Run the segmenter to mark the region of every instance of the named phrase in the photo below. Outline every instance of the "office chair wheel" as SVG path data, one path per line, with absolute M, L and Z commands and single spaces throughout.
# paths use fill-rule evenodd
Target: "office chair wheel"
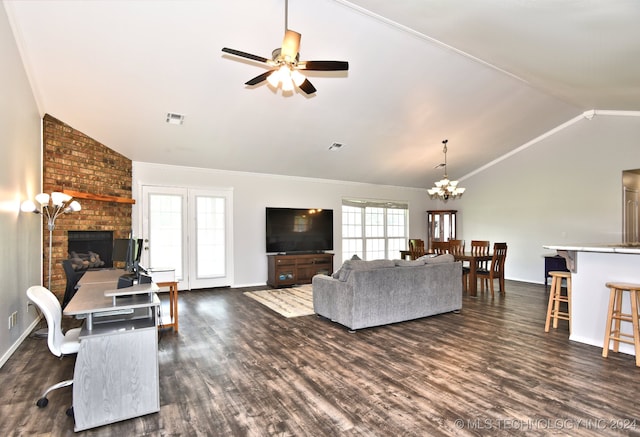
M 36 404 L 39 408 L 43 408 L 47 406 L 48 404 L 48 399 L 45 397 L 39 398 Z
M 66 410 L 66 415 L 69 417 L 74 418 L 74 416 L 73 405 Z

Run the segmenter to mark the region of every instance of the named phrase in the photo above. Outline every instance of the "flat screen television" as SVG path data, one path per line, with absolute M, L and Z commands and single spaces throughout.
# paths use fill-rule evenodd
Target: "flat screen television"
M 333 249 L 333 210 L 329 209 L 276 208 L 272 207 L 266 207 L 266 253 L 282 253 L 321 252 Z

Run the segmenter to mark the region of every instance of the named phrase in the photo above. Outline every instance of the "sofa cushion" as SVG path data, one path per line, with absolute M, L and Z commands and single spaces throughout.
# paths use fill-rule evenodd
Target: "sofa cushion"
M 442 254 L 444 255 L 440 255 L 433 257 L 429 258 L 425 260 L 425 264 L 433 264 L 455 262 L 455 257 L 451 254 Z
M 425 264 L 425 260 L 420 258 L 418 259 L 412 260 L 398 259 L 394 260 L 394 262 L 396 266 L 421 266 Z
M 347 280 L 349 276 L 351 271 L 356 270 L 367 270 L 380 268 L 384 268 L 395 267 L 395 262 L 392 260 L 381 259 L 379 260 L 366 261 L 364 260 L 350 260 L 344 261 L 342 266 L 337 273 L 337 279 L 343 282 Z M 334 273 L 334 278 L 336 277 Z

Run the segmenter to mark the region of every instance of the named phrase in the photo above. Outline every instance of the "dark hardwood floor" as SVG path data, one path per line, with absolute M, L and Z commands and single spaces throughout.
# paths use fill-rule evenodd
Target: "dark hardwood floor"
M 480 435 L 640 435 L 640 370 L 629 355 L 612 353 L 604 360 L 600 348 L 568 341 L 568 323 L 561 320 L 559 329 L 543 333 L 547 296 L 543 286 L 507 281 L 506 296 L 464 297 L 461 314 L 452 313 L 350 333 L 341 326 L 314 315 L 287 320 L 241 293 L 248 289 L 215 289 L 180 293 L 180 334 L 162 330 L 159 342 L 161 412 L 80 433 L 87 436 L 134 435 L 182 436 L 417 436 Z M 72 376 L 74 356 L 59 360 L 48 351 L 45 340 L 29 337 L 0 370 L 0 429 L 3 435 L 74 435 L 72 419 L 64 414 L 71 401 L 71 391 L 68 387 L 50 395 L 48 407 L 40 409 L 34 404 L 45 386 Z

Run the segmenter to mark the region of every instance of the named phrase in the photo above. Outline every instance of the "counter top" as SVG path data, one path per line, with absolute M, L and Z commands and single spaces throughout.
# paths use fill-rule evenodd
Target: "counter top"
M 592 243 L 586 244 L 573 244 L 551 245 L 544 245 L 544 249 L 549 249 L 565 251 L 590 252 L 611 253 L 640 254 L 640 243 L 602 243 L 598 244 Z

